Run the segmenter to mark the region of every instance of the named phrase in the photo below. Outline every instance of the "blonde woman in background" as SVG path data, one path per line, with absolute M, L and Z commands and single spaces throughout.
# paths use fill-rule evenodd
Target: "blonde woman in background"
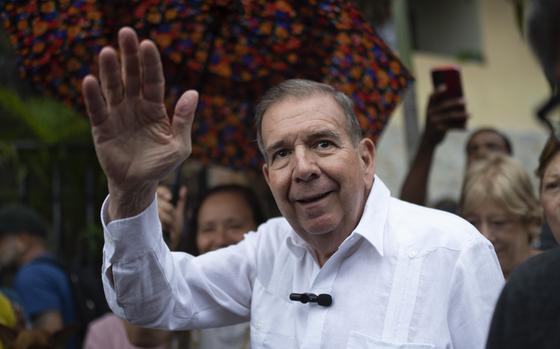
M 467 172 L 463 183 L 460 204 L 460 214 L 472 224 L 487 238 L 492 242 L 497 254 L 506 280 L 513 269 L 528 258 L 540 252 L 532 247 L 538 236 L 542 222 L 540 205 L 528 174 L 520 164 L 512 158 L 506 155 L 497 154 L 486 159 L 478 160 L 472 164 Z

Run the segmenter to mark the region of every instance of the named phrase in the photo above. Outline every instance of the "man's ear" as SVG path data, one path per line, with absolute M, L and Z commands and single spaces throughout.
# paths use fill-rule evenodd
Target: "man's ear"
M 265 162 L 262 167 L 262 172 L 265 179 L 268 185 L 269 185 L 269 169 L 267 164 Z
M 363 138 L 360 142 L 358 147 L 361 165 L 364 172 L 366 181 L 370 184 L 373 179 L 375 174 L 375 168 L 376 152 L 375 145 L 371 139 L 367 138 Z

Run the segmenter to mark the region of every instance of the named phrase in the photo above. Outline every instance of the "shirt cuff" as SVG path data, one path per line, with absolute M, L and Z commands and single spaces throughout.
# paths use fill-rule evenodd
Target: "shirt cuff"
M 144 253 L 158 249 L 162 244 L 165 245 L 162 235 L 162 229 L 158 214 L 156 196 L 147 208 L 136 216 L 114 220 L 106 224 L 107 211 L 110 196 L 107 196 L 101 208 L 101 220 L 104 232 L 105 245 L 104 248 L 111 260 L 120 259 L 123 255 L 127 259 L 132 259 L 144 254 Z

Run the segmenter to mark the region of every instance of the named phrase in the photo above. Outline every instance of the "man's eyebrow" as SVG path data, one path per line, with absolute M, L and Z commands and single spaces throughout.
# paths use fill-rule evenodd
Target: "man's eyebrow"
M 328 129 L 319 129 L 316 131 L 314 131 L 305 137 L 305 141 L 308 142 L 324 138 L 336 140 L 340 139 L 340 134 L 334 130 Z M 280 140 L 265 148 L 265 153 L 270 153 L 275 151 L 279 149 L 285 148 L 288 146 L 286 140 Z
M 280 140 L 265 148 L 265 152 L 267 153 L 271 153 L 277 150 L 277 149 L 281 149 L 286 147 L 286 143 L 284 140 Z
M 306 137 L 306 140 L 314 140 L 323 138 L 339 140 L 341 135 L 337 132 L 333 130 L 329 129 L 320 129 L 318 130 L 313 132 Z

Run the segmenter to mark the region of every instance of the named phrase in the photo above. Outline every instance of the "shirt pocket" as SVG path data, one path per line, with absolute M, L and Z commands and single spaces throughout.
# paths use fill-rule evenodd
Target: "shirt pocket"
M 434 345 L 429 344 L 411 343 L 392 343 L 379 340 L 354 331 L 350 333 L 348 342 L 346 348 L 349 349 L 437 349 Z
M 294 310 L 294 303 L 288 300 L 288 293 L 285 297 L 281 297 L 278 293 L 282 294 L 282 291 L 272 292 L 256 280 L 254 284 L 251 314 L 251 349 L 274 348 L 284 348 L 297 349 L 298 345 L 296 333 L 297 329 L 296 326 L 297 316 Z

